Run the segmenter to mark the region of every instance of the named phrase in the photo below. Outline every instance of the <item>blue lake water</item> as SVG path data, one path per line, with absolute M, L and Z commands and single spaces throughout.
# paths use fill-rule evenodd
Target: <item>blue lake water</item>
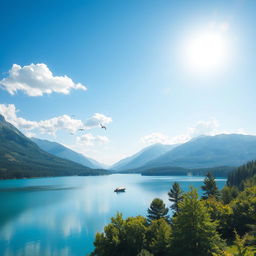
M 106 176 L 41 178 L 35 179 L 9 180 L 0 181 L 0 200 L 1 204 L 0 217 L 0 255 L 7 256 L 20 256 L 24 255 L 29 256 L 84 256 L 93 250 L 93 242 L 96 232 L 101 232 L 103 228 L 118 211 L 123 213 L 124 217 L 140 215 L 146 216 L 146 212 L 152 200 L 156 197 L 162 198 L 169 207 L 168 197 L 167 194 L 173 182 L 179 182 L 183 190 L 187 191 L 191 185 L 199 189 L 199 194 L 204 177 L 174 176 L 143 176 L 135 174 L 119 174 Z M 113 189 L 120 186 L 125 186 L 127 190 L 125 193 L 114 193 Z M 226 180 L 222 178 L 216 179 L 219 189 L 225 185 Z

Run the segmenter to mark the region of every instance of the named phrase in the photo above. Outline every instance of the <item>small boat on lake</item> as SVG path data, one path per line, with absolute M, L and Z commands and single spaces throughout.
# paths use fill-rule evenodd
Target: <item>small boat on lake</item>
M 125 192 L 126 188 L 123 187 L 119 187 L 115 189 L 114 192 Z

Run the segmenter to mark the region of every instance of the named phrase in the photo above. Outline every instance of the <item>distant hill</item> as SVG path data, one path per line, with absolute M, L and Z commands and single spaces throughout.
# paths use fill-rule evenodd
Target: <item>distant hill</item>
M 153 160 L 146 163 L 141 169 L 151 169 L 155 167 L 174 166 L 193 169 L 196 168 L 206 168 L 220 166 L 227 166 L 236 167 L 241 165 L 249 161 L 256 159 L 256 136 L 249 135 L 233 134 L 220 134 L 222 135 L 210 136 L 203 136 L 192 140 L 188 142 L 178 146 L 157 158 Z
M 19 130 L 9 123 L 5 121 L 4 117 L 0 115 L 0 179 L 13 178 L 33 177 L 54 176 L 83 175 L 88 175 L 107 174 L 107 170 L 95 170 L 65 159 L 57 157 L 46 152 L 41 149 L 32 141 L 20 132 Z
M 80 164 L 84 165 L 84 166 L 96 169 L 101 168 L 106 168 L 106 166 L 97 162 L 97 161 L 85 156 L 70 149 L 56 142 L 49 141 L 36 138 L 31 138 L 31 140 L 37 144 L 41 149 L 49 153 L 62 158 L 67 159 Z
M 122 160 L 111 166 L 111 169 L 114 170 L 119 171 L 128 170 L 132 169 L 137 168 L 158 157 L 169 151 L 177 146 L 178 145 L 165 145 L 158 143 L 145 148 L 134 155 L 131 156 Z
M 145 176 L 158 176 L 183 175 L 187 175 L 204 176 L 209 172 L 210 172 L 216 177 L 228 177 L 228 175 L 232 172 L 236 170 L 236 168 L 234 167 L 222 166 L 218 167 L 206 168 L 199 168 L 193 169 L 178 167 L 171 167 L 165 166 L 163 167 L 157 167 L 149 169 L 141 170 L 140 171 L 141 174 Z

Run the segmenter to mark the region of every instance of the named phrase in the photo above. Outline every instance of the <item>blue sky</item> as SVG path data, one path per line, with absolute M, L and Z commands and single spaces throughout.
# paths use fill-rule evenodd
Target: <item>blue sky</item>
M 0 53 L 0 95 L 1 113 L 28 135 L 57 141 L 98 160 L 109 164 L 129 155 L 154 142 L 171 143 L 182 142 L 201 134 L 231 133 L 236 132 L 255 134 L 255 108 L 256 38 L 255 21 L 256 2 L 252 0 L 222 1 L 141 1 L 108 1 L 63 1 L 2 1 L 0 23 L 1 42 Z M 186 53 L 190 51 L 192 44 L 209 32 L 213 42 L 216 34 L 220 43 L 220 47 L 215 49 L 217 42 L 213 46 L 207 40 L 203 40 L 204 47 L 193 48 L 197 58 L 190 60 Z M 15 74 L 13 64 L 18 65 L 18 75 L 14 79 Z M 103 122 L 107 127 L 106 131 L 98 126 Z M 202 59 L 199 66 L 194 62 Z M 210 67 L 205 71 L 202 67 Z M 78 128 L 86 129 L 79 132 Z M 61 90 L 63 84 L 65 91 Z

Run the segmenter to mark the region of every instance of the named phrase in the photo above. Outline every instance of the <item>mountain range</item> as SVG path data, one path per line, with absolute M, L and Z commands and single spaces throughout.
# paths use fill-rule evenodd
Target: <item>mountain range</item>
M 166 145 L 158 143 L 147 147 L 135 154 L 118 162 L 111 166 L 111 169 L 117 171 L 125 170 L 134 168 L 138 168 L 144 165 L 150 160 L 154 159 L 160 156 L 176 147 L 178 145 Z
M 159 144 L 154 145 L 145 149 L 131 157 L 122 160 L 117 164 L 113 165 L 112 169 L 120 171 L 130 171 L 134 169 L 137 172 L 142 172 L 154 168 L 158 168 L 179 167 L 187 169 L 212 168 L 224 166 L 227 167 L 237 167 L 249 161 L 256 159 L 256 136 L 237 134 L 219 134 L 221 135 L 209 136 L 202 136 L 193 139 L 185 143 L 168 148 L 168 146 Z M 163 147 L 168 151 L 162 150 L 162 155 L 157 149 Z M 148 150 L 150 152 L 158 152 L 155 154 L 147 154 Z M 136 165 L 134 163 L 139 156 L 140 161 L 138 161 Z
M 256 136 L 251 135 L 233 134 L 221 134 L 213 136 L 200 136 L 182 144 L 174 145 L 155 144 L 145 148 L 139 152 L 112 165 L 110 169 L 116 172 L 133 172 L 142 173 L 146 175 L 182 174 L 186 173 L 201 174 L 208 170 L 211 170 L 221 174 L 222 172 L 226 174 L 237 167 L 249 161 L 256 159 Z M 0 115 L 0 178 L 15 178 L 30 177 L 53 176 L 84 175 L 88 175 L 109 174 L 111 172 L 103 169 L 105 166 L 90 158 L 84 156 L 58 143 L 35 138 L 29 139 L 11 124 L 5 121 L 4 117 Z
M 50 141 L 48 140 L 44 140 L 36 138 L 31 138 L 31 140 L 35 143 L 43 150 L 51 154 L 61 158 L 67 159 L 85 166 L 90 168 L 97 169 L 102 168 L 106 169 L 108 167 L 105 165 L 100 163 L 95 160 L 85 156 L 70 149 L 66 147 L 59 143 Z
M 46 176 L 58 176 L 81 175 L 87 175 L 108 174 L 108 171 L 99 169 L 95 170 L 72 161 L 57 157 L 42 150 L 31 140 L 24 135 L 16 128 L 11 124 L 5 121 L 4 117 L 0 114 L 0 178 L 4 179 L 9 178 L 37 177 Z

